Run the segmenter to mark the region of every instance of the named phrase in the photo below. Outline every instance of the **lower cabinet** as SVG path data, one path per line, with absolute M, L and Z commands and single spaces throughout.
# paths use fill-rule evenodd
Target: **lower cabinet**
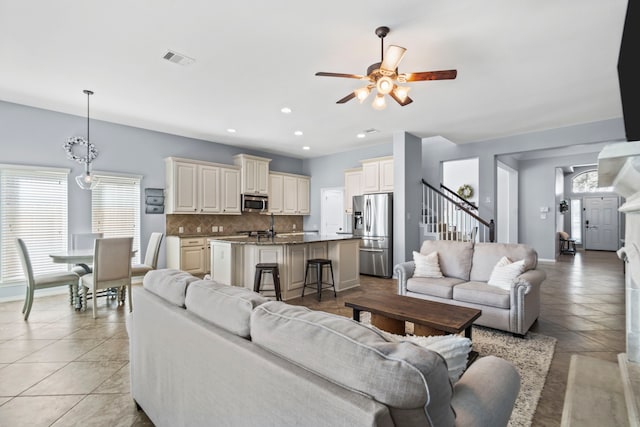
M 167 268 L 179 269 L 194 275 L 203 275 L 208 272 L 206 238 L 202 237 L 189 238 L 185 237 L 167 236 L 166 242 Z

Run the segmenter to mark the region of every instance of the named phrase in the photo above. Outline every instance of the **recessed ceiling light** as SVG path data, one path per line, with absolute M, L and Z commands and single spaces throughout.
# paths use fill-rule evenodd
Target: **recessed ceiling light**
M 227 132 L 232 133 L 236 133 L 236 129 L 230 128 L 229 129 L 228 127 Z
M 282 113 L 286 114 L 290 114 L 292 112 L 291 108 L 287 107 L 283 107 L 281 110 Z
M 310 147 L 308 146 L 303 146 L 302 149 L 305 150 L 310 150 Z
M 294 132 L 294 135 L 298 136 L 302 136 L 303 134 L 303 132 L 299 130 L 298 130 Z
M 358 133 L 357 136 L 357 138 L 365 138 L 366 136 L 366 134 L 362 133 Z

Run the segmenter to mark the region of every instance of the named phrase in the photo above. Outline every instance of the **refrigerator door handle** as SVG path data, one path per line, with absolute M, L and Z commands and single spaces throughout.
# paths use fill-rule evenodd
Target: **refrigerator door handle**
M 381 253 L 385 251 L 382 249 L 372 249 L 360 248 L 360 251 L 365 252 L 370 252 Z
M 365 218 L 366 224 L 366 231 L 369 232 L 371 231 L 371 200 L 367 198 L 366 205 Z

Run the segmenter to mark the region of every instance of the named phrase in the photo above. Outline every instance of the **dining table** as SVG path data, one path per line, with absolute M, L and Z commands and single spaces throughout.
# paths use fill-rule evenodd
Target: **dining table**
M 93 264 L 94 256 L 94 249 L 73 249 L 62 252 L 57 252 L 49 254 L 50 257 L 54 263 L 58 263 L 72 265 L 81 266 L 88 274 L 92 271 L 88 264 Z M 74 295 L 75 305 L 74 303 L 76 309 L 81 309 L 81 304 L 80 299 L 78 295 Z M 131 253 L 131 257 L 135 256 L 138 250 L 133 250 Z

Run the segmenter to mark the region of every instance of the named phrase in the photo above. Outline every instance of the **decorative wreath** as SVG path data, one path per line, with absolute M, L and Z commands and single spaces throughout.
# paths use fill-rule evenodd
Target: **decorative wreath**
M 470 185 L 466 184 L 464 184 L 458 188 L 457 193 L 461 198 L 467 199 L 471 198 L 473 195 L 473 189 Z
M 89 142 L 82 137 L 70 137 L 67 141 L 63 146 L 66 152 L 69 159 L 74 160 L 82 164 L 90 163 L 92 161 L 97 157 L 98 153 L 96 148 L 94 144 Z M 75 154 L 73 150 L 75 145 L 87 147 L 88 144 L 88 156 L 79 156 Z

